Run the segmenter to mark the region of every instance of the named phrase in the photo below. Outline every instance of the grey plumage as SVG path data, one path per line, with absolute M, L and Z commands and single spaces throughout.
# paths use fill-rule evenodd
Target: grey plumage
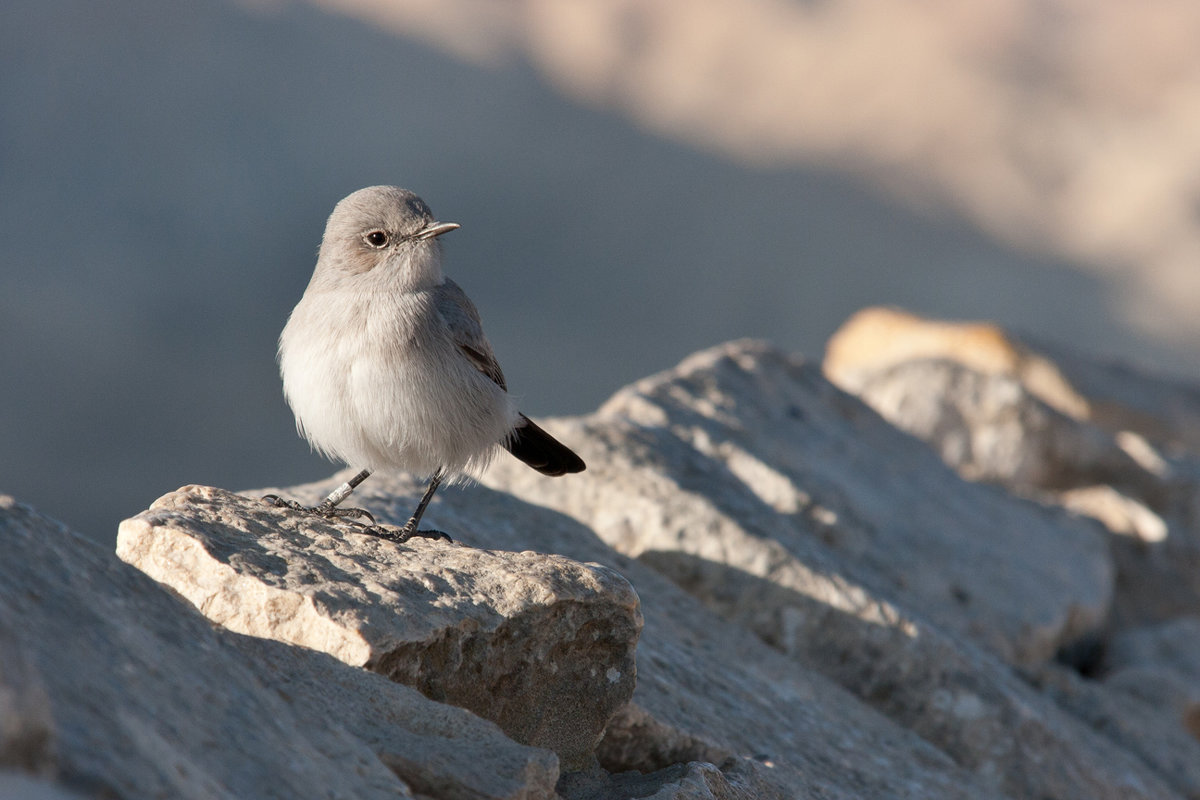
M 313 511 L 334 516 L 366 513 L 335 508 L 372 470 L 395 468 L 433 476 L 425 498 L 405 528 L 404 538 L 414 533 L 422 511 L 443 477 L 452 480 L 479 473 L 501 446 L 543 474 L 560 475 L 585 469 L 579 457 L 517 411 L 475 306 L 457 284 L 442 275 L 439 236 L 459 226 L 437 221 L 419 196 L 397 187 L 378 186 L 359 190 L 338 203 L 328 221 L 313 277 L 280 337 L 279 356 L 285 394 L 300 430 L 317 451 L 363 470 Z

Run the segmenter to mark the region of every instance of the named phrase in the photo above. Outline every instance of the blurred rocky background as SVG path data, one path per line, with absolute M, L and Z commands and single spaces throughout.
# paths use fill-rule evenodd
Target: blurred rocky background
M 589 412 L 620 386 L 716 342 L 753 335 L 816 357 L 837 325 L 864 305 L 895 304 L 938 317 L 991 319 L 1024 334 L 1186 376 L 1200 368 L 1200 8 L 1167 0 L 882 4 L 853 0 L 665 0 L 656 3 L 533 0 L 313 1 L 9 0 L 0 17 L 0 487 L 108 543 L 118 521 L 180 484 L 282 485 L 329 474 L 294 434 L 273 364 L 275 339 L 309 275 L 325 217 L 338 198 L 363 185 L 386 182 L 414 188 L 443 217 L 465 225 L 446 241 L 450 272 L 475 297 L 512 386 L 532 414 Z

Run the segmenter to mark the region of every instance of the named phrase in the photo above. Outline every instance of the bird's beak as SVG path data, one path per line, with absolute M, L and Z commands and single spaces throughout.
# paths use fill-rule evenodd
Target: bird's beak
M 418 240 L 427 240 L 438 236 L 461 227 L 459 223 L 449 222 L 439 222 L 435 221 L 430 223 L 418 232 L 414 237 Z

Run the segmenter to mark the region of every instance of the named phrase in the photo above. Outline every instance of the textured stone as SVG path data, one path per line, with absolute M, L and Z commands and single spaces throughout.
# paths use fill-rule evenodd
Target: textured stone
M 661 572 L 711 607 L 801 663 L 816 668 L 897 722 L 938 746 L 985 785 L 1011 796 L 1166 797 L 1172 791 L 1138 759 L 1062 710 L 1015 675 L 1009 664 L 1038 665 L 1060 648 L 1097 631 L 1109 605 L 1112 571 L 1102 534 L 1091 524 L 954 476 L 924 445 L 892 428 L 861 403 L 830 386 L 817 369 L 754 342 L 737 342 L 692 356 L 673 371 L 636 382 L 587 418 L 544 423 L 555 435 L 579 447 L 590 469 L 576 481 L 541 485 L 501 461 L 484 477 L 487 484 L 566 512 L 591 526 L 606 542 Z
M 608 719 L 632 694 L 636 678 L 634 653 L 641 620 L 636 594 L 618 573 L 598 565 L 583 565 L 561 556 L 484 550 L 424 539 L 401 545 L 345 530 L 319 518 L 207 487 L 187 487 L 157 500 L 148 511 L 122 523 L 118 538 L 118 555 L 176 590 L 213 620 L 232 630 L 308 646 L 417 688 L 431 698 L 461 706 L 495 722 L 518 742 L 553 749 L 570 769 L 587 764 Z
M 495 724 L 458 707 L 432 701 L 410 687 L 398 684 L 365 670 L 353 668 L 324 653 L 271 640 L 229 633 L 226 638 L 243 654 L 265 683 L 281 695 L 309 727 L 320 727 L 332 720 L 366 745 L 418 795 L 448 800 L 542 800 L 556 797 L 555 784 L 559 776 L 558 758 L 548 750 L 523 746 L 508 738 Z
M 1173 514 L 1187 522 L 1196 487 L 1187 461 L 1167 458 L 1141 436 L 1128 432 L 1113 433 L 1052 409 L 1013 377 L 978 372 L 951 361 L 919 360 L 892 365 L 878 374 L 861 376 L 858 392 L 861 399 L 895 425 L 929 443 L 947 463 L 967 479 L 991 482 L 1026 495 L 1075 491 L 1070 499 L 1083 511 L 1092 508 L 1122 528 L 1132 507 L 1119 515 L 1112 501 L 1077 491 L 1109 487 L 1157 515 Z
M 1168 615 L 1195 606 L 1182 549 L 1200 515 L 1200 461 L 1140 434 L 1110 430 L 1029 380 L 1030 371 L 1063 378 L 993 328 L 980 328 L 979 364 L 928 352 L 859 374 L 861 392 L 929 424 L 923 432 L 961 472 L 1000 486 L 965 482 L 920 441 L 891 427 L 858 400 L 832 387 L 815 368 L 758 343 L 737 342 L 707 351 L 618 393 L 596 415 L 544 424 L 588 459 L 588 472 L 554 481 L 501 458 L 482 486 L 446 489 L 426 517 L 458 543 L 418 540 L 401 545 L 219 490 L 188 486 L 122 526 L 120 553 L 175 588 L 171 592 L 28 510 L 8 502 L 0 523 L 0 766 L 26 775 L 18 790 L 118 796 L 240 797 L 609 798 L 1175 798 L 1200 794 L 1200 615 L 1142 626 L 1124 584 L 1111 607 L 1113 556 L 1145 605 Z M 412 478 L 377 473 L 351 499 L 384 520 L 403 521 L 423 487 Z M 346 476 L 281 492 L 314 503 Z M 553 752 L 516 743 L 504 733 L 557 739 L 566 775 Z M 493 716 L 498 726 L 347 661 Z M 1059 503 L 1105 521 L 1102 527 L 1046 503 Z M 211 626 L 179 594 L 226 627 Z
M 1034 691 L 998 658 L 831 575 L 830 580 L 861 601 L 856 613 L 708 559 L 640 549 L 638 562 L 608 561 L 634 584 L 643 601 L 646 624 L 639 646 L 639 677 L 633 703 L 614 717 L 598 750 L 601 764 L 616 774 L 629 769 L 658 774 L 668 767 L 697 761 L 718 764 L 725 773 L 737 765 L 743 780 L 760 781 L 759 797 L 825 796 L 876 797 L 988 795 L 1114 798 L 1173 796 L 1170 790 L 1151 770 Z M 470 544 L 548 550 L 595 562 L 616 559 L 590 531 L 543 515 L 535 525 L 520 521 L 529 513 L 507 495 L 477 488 L 449 492 L 429 511 L 431 523 Z M 581 508 L 594 501 L 600 513 L 644 514 L 644 530 L 654 532 L 657 513 L 694 502 L 682 492 L 654 482 L 663 492 L 656 505 L 645 494 L 625 504 L 601 484 L 614 478 L 644 488 L 654 471 L 625 475 L 597 455 L 603 451 L 574 424 L 548 421 L 544 424 L 585 452 L 590 470 L 577 478 Z M 421 487 L 411 481 L 383 476 L 361 500 L 381 518 L 402 519 Z M 822 672 L 944 753 L 892 738 L 888 728 L 816 672 Z M 711 607 L 734 619 L 732 626 L 706 613 L 647 567 L 663 570 Z M 318 498 L 335 485 L 335 480 L 294 490 L 307 501 Z M 633 517 L 618 539 L 618 547 L 636 546 L 639 527 Z M 891 752 L 886 780 L 860 755 L 869 751 L 880 763 Z M 720 463 L 694 459 L 689 475 L 721 470 Z M 546 482 L 529 496 L 545 502 L 562 482 Z M 655 448 L 667 460 L 682 451 Z M 961 765 L 956 778 L 946 753 Z M 487 479 L 494 480 L 505 467 L 497 465 Z
M 42 680 L 27 648 L 22 647 L 13 628 L 19 622 L 0 615 L 0 675 L 0 766 L 19 769 L 32 774 L 52 776 L 56 766 L 53 708 L 48 688 Z M 5 514 L 7 498 L 0 496 L 0 515 Z
M 1069 346 L 1012 334 L 990 323 L 931 320 L 891 308 L 867 308 L 850 317 L 829 340 L 823 367 L 827 376 L 838 386 L 859 396 L 869 384 L 896 366 L 922 361 L 946 361 L 983 376 L 1004 377 L 1015 382 L 1047 406 L 1078 421 L 1115 435 L 1133 433 L 1158 447 L 1200 455 L 1200 385 L 1150 374 L 1132 366 L 1087 356 Z
M 644 798 L 648 800 L 757 800 L 764 797 L 779 796 L 745 765 L 749 762 L 731 762 L 721 767 L 705 762 L 689 762 L 675 765 L 651 773 L 627 772 L 613 775 L 600 769 L 568 776 L 560 783 L 558 789 L 564 800 L 612 800 L 616 798 Z
M 67 790 L 91 797 L 228 798 L 394 798 L 411 796 L 406 786 L 364 744 L 331 719 L 317 720 L 263 685 L 261 673 L 194 611 L 145 576 L 55 522 L 4 497 L 0 501 L 0 725 L 0 764 L 47 778 Z
M 1020 340 L 1027 349 L 1052 362 L 1076 392 L 1087 400 L 1089 411 L 1087 420 L 1109 432 L 1132 431 L 1161 447 L 1189 452 L 1194 456 L 1200 456 L 1200 385 L 1149 373 L 1133 366 L 1092 357 L 1070 347 L 1024 336 Z
M 967 479 L 994 482 L 1019 491 L 1101 485 L 1120 486 L 1140 495 L 1152 493 L 1159 480 L 1121 447 L 1110 433 L 1052 409 L 1012 376 L 979 372 L 949 360 L 916 360 L 893 365 L 878 373 L 862 377 L 856 394 L 888 421 L 932 445 L 945 461 Z
M 616 547 L 632 555 L 680 562 L 675 577 L 684 586 L 705 579 L 682 572 L 712 564 L 733 568 L 843 613 L 889 617 L 888 603 L 919 613 L 944 629 L 967 636 L 1013 663 L 1036 663 L 1099 625 L 1107 611 L 1112 589 L 1112 567 L 1103 537 L 1090 525 L 1016 499 L 1002 491 L 959 480 L 924 446 L 894 429 L 861 403 L 831 386 L 816 368 L 756 342 L 738 342 L 693 355 L 672 371 L 641 380 L 616 394 L 594 416 L 560 424 L 554 429 L 569 441 L 581 442 L 590 471 L 580 480 L 546 484 L 501 461 L 484 478 L 491 485 L 574 515 Z M 728 603 L 743 602 L 731 592 Z
M 1138 667 L 1154 667 L 1173 671 L 1182 679 L 1193 685 L 1200 695 L 1200 615 L 1178 618 L 1166 623 L 1126 631 L 1114 637 L 1108 648 L 1106 663 L 1109 670 L 1114 671 Z
M 937 395 L 948 392 L 957 395 L 944 405 L 958 409 L 980 427 L 997 427 L 1004 421 L 1002 409 L 1007 407 L 1009 420 L 1016 413 L 1040 426 L 1047 435 L 1065 440 L 1090 440 L 1090 446 L 1066 448 L 1080 451 L 1075 464 L 1112 459 L 1109 442 L 1096 434 L 1103 431 L 1144 468 L 1160 477 L 1170 468 L 1159 451 L 1165 449 L 1176 455 L 1187 450 L 1200 456 L 1200 386 L 1147 374 L 1133 367 L 1090 358 L 1065 346 L 1014 336 L 991 324 L 933 321 L 893 309 L 869 308 L 854 315 L 830 338 L 823 367 L 828 378 L 847 391 L 864 397 L 873 392 L 880 400 L 876 409 L 907 429 L 931 428 L 918 411 L 938 402 Z M 897 368 L 931 361 L 957 365 L 960 372 L 932 376 L 943 385 L 920 387 L 920 375 L 902 372 L 883 378 Z M 1012 383 L 1046 407 L 1083 425 L 1071 430 L 1057 420 L 1041 421 L 1046 412 L 1024 398 L 1013 398 Z M 1117 472 L 1126 471 L 1118 461 Z
M 1124 692 L 1156 710 L 1171 732 L 1185 731 L 1193 741 L 1200 743 L 1200 614 L 1177 618 L 1163 623 L 1124 631 L 1114 637 L 1107 648 L 1105 685 Z M 1189 764 L 1200 765 L 1200 758 L 1194 758 Z
M 1200 701 L 1200 687 L 1189 687 L 1176 675 L 1167 670 L 1138 668 L 1124 669 L 1099 681 L 1081 678 L 1077 673 L 1049 663 L 1034 670 L 1029 677 L 1037 687 L 1065 708 L 1125 750 L 1134 754 L 1158 773 L 1180 795 L 1191 798 L 1200 797 Z
M 1032 672 L 1040 688 L 1088 724 L 1156 769 L 1182 794 L 1200 797 L 1200 681 L 1190 681 L 1186 665 L 1200 661 L 1195 616 L 1140 628 L 1147 623 L 1200 612 L 1200 468 L 1194 454 L 1200 441 L 1200 388 L 1151 376 L 1129 367 L 1100 362 L 1055 345 L 1023 343 L 993 327 L 931 322 L 904 315 L 891 315 L 893 325 L 880 325 L 890 314 L 874 311 L 853 317 L 831 341 L 826 371 L 893 423 L 933 445 L 946 462 L 970 479 L 987 480 L 1095 518 L 1113 534 L 1110 545 L 1118 575 L 1110 629 L 1118 632 L 1102 651 L 1103 682 L 1088 681 L 1050 664 Z M 1085 402 L 1058 411 L 1014 360 L 999 369 L 960 347 L 976 331 L 987 328 L 998 348 L 1048 366 Z M 873 343 L 888 351 L 882 358 L 868 353 Z
M 1163 541 L 1169 536 L 1169 529 L 1164 519 L 1144 504 L 1125 495 L 1108 485 L 1098 485 L 1066 490 L 1057 495 L 1057 501 L 1070 510 L 1096 519 L 1114 534 L 1128 538 L 1141 545 L 1153 545 Z
M 860 398 L 898 427 L 926 441 L 964 478 L 998 484 L 1012 491 L 1095 519 L 1114 535 L 1109 546 L 1117 577 L 1110 624 L 1117 628 L 1140 625 L 1200 610 L 1200 516 L 1197 512 L 1200 472 L 1191 457 L 1167 457 L 1138 434 L 1124 432 L 1116 434 L 1052 409 L 1011 376 L 980 373 L 950 361 L 917 361 L 896 364 L 873 376 L 860 376 Z
M 738 774 L 731 768 L 723 772 L 714 765 L 702 762 L 693 762 L 687 764 L 679 777 L 663 786 L 652 795 L 647 796 L 647 800 L 751 800 L 761 796 L 764 787 L 751 776 Z
M 983 375 L 1008 377 L 1025 386 L 1042 401 L 1059 412 L 1085 420 L 1091 413 L 1091 404 L 1066 378 L 1055 363 L 1016 340 L 995 324 L 975 322 L 954 322 L 925 319 L 895 308 L 873 307 L 857 311 L 832 336 L 827 345 L 823 366 L 826 376 L 839 387 L 854 394 L 861 393 L 864 382 L 898 364 L 926 360 L 951 361 Z
M 638 645 L 638 681 L 633 700 L 611 720 L 596 753 L 608 774 L 559 785 L 567 798 L 644 796 L 675 787 L 689 773 L 689 787 L 700 775 L 718 798 L 723 786 L 702 763 L 714 765 L 735 797 L 769 798 L 983 798 L 999 796 L 921 738 L 887 720 L 820 675 L 777 652 L 742 626 L 723 620 L 654 570 L 611 549 L 586 527 L 567 517 L 479 486 L 441 492 L 428 512 L 428 522 L 468 545 L 561 553 L 581 561 L 604 562 L 630 580 L 641 598 L 646 625 Z M 383 520 L 405 518 L 422 487 L 408 477 L 378 474 L 362 487 L 355 500 Z M 329 481 L 289 489 L 287 494 L 308 503 L 319 499 L 345 477 L 337 475 Z M 637 793 L 620 794 L 632 779 Z M 626 774 L 633 769 L 644 777 L 635 779 Z
M 83 800 L 86 796 L 68 791 L 44 779 L 39 779 L 24 775 L 0 771 L 0 796 L 6 800 Z
M 21 506 L 0 503 L 0 539 L 7 557 L 0 565 L 0 764 L 75 788 L 90 796 L 109 791 L 120 797 L 405 797 L 410 787 L 423 796 L 452 800 L 535 800 L 554 797 L 559 763 L 552 752 L 520 745 L 504 735 L 497 726 L 462 709 L 431 701 L 416 691 L 313 650 L 213 629 L 190 605 L 87 540 Z
M 926 441 L 965 478 L 994 483 L 1043 502 L 1054 503 L 1097 520 L 1115 535 L 1109 546 L 1118 575 L 1110 625 L 1117 629 L 1165 620 L 1181 613 L 1200 613 L 1200 458 L 1196 457 L 1194 423 L 1200 420 L 1200 388 L 1145 375 L 1133 369 L 1091 361 L 1066 349 L 1040 345 L 1037 351 L 992 326 L 933 322 L 893 312 L 873 310 L 853 317 L 831 341 L 826 371 L 898 427 Z M 1054 374 L 1057 387 L 1071 375 L 1070 390 L 1085 403 L 1056 403 L 1045 387 L 1047 374 Z M 1010 356 L 983 358 L 969 347 L 978 330 L 987 330 L 990 350 Z M 1053 353 L 1070 365 L 1060 371 L 1045 353 Z M 881 345 L 883 355 L 869 353 L 872 341 Z M 1021 367 L 1036 362 L 1038 371 Z

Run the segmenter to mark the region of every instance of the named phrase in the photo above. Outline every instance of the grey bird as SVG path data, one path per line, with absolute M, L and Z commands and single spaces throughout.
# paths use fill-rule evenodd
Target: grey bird
M 319 453 L 362 470 L 313 508 L 269 494 L 263 501 L 324 516 L 371 520 L 363 531 L 404 542 L 413 535 L 446 536 L 439 531 L 419 531 L 419 521 L 440 483 L 479 474 L 501 447 L 546 476 L 581 472 L 586 468 L 581 458 L 517 410 L 475 307 L 462 288 L 442 274 L 442 250 L 438 237 L 461 226 L 436 220 L 425 203 L 414 193 L 394 186 L 372 186 L 355 192 L 337 203 L 327 223 L 313 276 L 280 336 L 278 353 L 285 397 L 294 414 L 298 430 Z M 387 532 L 363 509 L 337 507 L 371 472 L 391 468 L 429 476 L 429 485 L 410 519 L 398 533 Z

